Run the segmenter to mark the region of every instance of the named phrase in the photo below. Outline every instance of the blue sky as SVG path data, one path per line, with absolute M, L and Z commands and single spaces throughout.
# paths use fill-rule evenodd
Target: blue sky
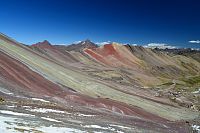
M 123 43 L 145 44 L 152 43 L 165 43 L 182 47 L 193 47 L 200 48 L 200 43 L 190 43 L 187 41 L 196 40 L 200 40 L 200 13 L 199 8 L 200 4 L 200 0 L 147 0 L 112 0 L 0 0 L 0 32 L 8 35 L 20 42 L 28 44 L 32 44 L 46 39 L 47 40 L 54 44 L 69 44 L 76 41 L 89 39 L 95 42 L 112 41 Z

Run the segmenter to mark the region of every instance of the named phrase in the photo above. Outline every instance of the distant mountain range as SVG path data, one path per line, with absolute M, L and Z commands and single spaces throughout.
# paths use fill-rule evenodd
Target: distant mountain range
M 88 40 L 82 41 L 76 44 L 68 45 L 52 45 L 47 40 L 29 46 L 20 43 L 0 33 L 0 97 L 2 100 L 0 107 L 0 117 L 5 115 L 2 110 L 13 111 L 33 115 L 42 123 L 42 118 L 47 117 L 47 124 L 43 123 L 43 126 L 54 124 L 54 126 L 71 127 L 75 130 L 86 131 L 115 132 L 119 131 L 124 132 L 184 132 L 189 132 L 193 130 L 198 130 L 193 128 L 193 124 L 199 124 L 200 98 L 200 51 L 189 49 L 170 49 L 148 48 L 140 46 L 125 45 L 121 45 L 117 43 L 111 43 L 100 46 Z M 39 108 L 57 110 L 49 114 L 33 111 Z M 30 122 L 36 120 L 32 117 L 19 117 Z M 58 110 L 65 112 L 62 115 Z

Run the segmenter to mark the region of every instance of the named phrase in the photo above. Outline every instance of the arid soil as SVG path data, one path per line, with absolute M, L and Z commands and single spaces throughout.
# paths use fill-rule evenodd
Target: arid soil
M 131 132 L 142 132 L 179 133 L 198 132 L 200 123 L 200 88 L 200 63 L 193 54 L 182 55 L 154 49 L 154 50 L 138 46 L 122 45 L 115 43 L 98 46 L 88 40 L 68 46 L 64 46 L 52 45 L 47 41 L 42 42 L 29 46 L 19 43 L 12 39 L 2 34 L 0 36 L 0 132 L 34 132 L 38 133 L 55 132 L 115 132 L 120 133 Z

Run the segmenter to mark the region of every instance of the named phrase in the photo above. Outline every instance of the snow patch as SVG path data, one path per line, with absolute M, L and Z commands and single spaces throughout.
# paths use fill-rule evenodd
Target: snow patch
M 97 125 L 86 125 L 82 127 L 89 128 L 93 128 L 106 130 L 115 131 L 118 133 L 122 133 L 124 132 L 114 129 L 116 128 L 111 127 L 107 126 L 109 127 L 104 127 Z
M 10 122 L 14 122 L 15 120 L 14 121 L 15 118 L 8 117 L 0 116 L 0 133 L 12 133 L 15 131 L 10 129 L 9 130 L 7 129 L 8 127 L 11 128 L 11 126 L 14 126 L 7 123 Z
M 51 112 L 58 113 L 66 113 L 63 111 L 51 109 L 40 108 L 37 108 L 33 109 L 25 109 L 28 110 L 32 112 L 36 112 L 45 113 Z
M 118 127 L 122 129 L 132 129 L 129 127 L 118 125 L 111 124 L 110 126 Z
M 25 108 L 31 108 L 31 106 L 22 106 Z
M 55 127 L 51 126 L 49 127 L 42 127 L 41 126 L 40 131 L 48 133 L 71 133 L 69 132 L 74 133 L 87 133 L 84 131 L 82 131 L 78 129 L 69 128 L 63 127 Z
M 22 129 L 29 130 L 24 132 L 32 132 L 36 130 L 39 132 L 50 133 L 71 133 L 69 132 L 75 133 L 73 132 L 82 133 L 87 133 L 78 129 L 65 127 L 59 127 L 47 126 L 49 127 L 44 126 L 40 126 L 32 128 L 32 126 L 30 127 L 27 125 L 27 126 L 23 126 L 14 124 L 12 123 L 16 123 L 17 122 L 16 118 L 14 118 L 6 116 L 7 117 L 3 116 L 0 116 L 0 133 L 11 133 L 20 132 L 16 130 L 16 128 L 20 129 L 24 130 Z M 23 121 L 22 125 L 26 125 L 26 124 L 28 124 Z M 12 124 L 10 124 L 11 122 Z
M 194 131 L 198 131 L 198 133 L 200 133 L 200 126 L 196 125 L 192 125 L 192 127 Z
M 41 117 L 42 119 L 54 122 L 62 122 L 51 118 Z
M 17 106 L 14 105 L 7 105 L 8 108 L 13 108 Z
M 200 93 L 200 87 L 199 90 L 193 92 L 191 93 L 196 94 Z
M 43 99 L 35 98 L 31 98 L 32 100 L 37 101 L 46 102 L 50 102 L 48 101 Z
M 19 116 L 35 116 L 30 114 L 21 113 L 10 111 L 4 110 L 0 110 L 0 113 L 5 114 Z
M 74 115 L 86 117 L 92 117 L 96 115 L 90 115 L 78 113 L 77 113 Z
M 8 95 L 13 95 L 13 93 L 12 93 L 8 90 L 1 87 L 0 88 L 0 92 L 1 92 Z
M 105 128 L 98 125 L 86 125 L 83 127 L 90 128 L 101 128 L 99 129 Z
M 85 41 L 82 43 L 83 46 L 86 42 Z

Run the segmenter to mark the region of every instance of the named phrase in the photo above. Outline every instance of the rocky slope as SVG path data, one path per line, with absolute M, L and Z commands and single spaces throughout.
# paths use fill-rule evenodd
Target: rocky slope
M 116 43 L 108 44 L 99 47 L 88 40 L 68 46 L 51 45 L 48 41 L 41 42 L 30 46 L 24 45 L 2 34 L 0 36 L 0 78 L 0 117 L 2 117 L 0 124 L 4 125 L 0 130 L 4 132 L 24 131 L 51 132 L 55 130 L 68 132 L 72 131 L 77 132 L 93 132 L 97 131 L 102 132 L 188 132 L 192 130 L 192 125 L 199 125 L 199 94 L 198 89 L 200 86 L 200 62 L 191 56 L 187 56 L 174 53 L 170 54 L 163 51 L 149 49 L 137 46 L 121 45 Z

